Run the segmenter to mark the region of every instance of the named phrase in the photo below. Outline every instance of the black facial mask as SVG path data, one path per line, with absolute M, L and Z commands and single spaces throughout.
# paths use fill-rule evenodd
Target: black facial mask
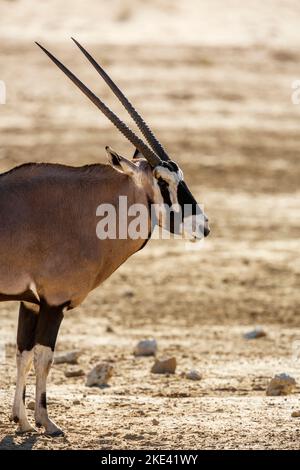
M 185 182 L 184 181 L 180 181 L 178 185 L 177 192 L 177 194 L 178 202 L 182 209 L 182 213 L 183 217 L 200 214 L 202 212 L 201 211 L 195 199 L 188 188 Z M 187 211 L 190 213 L 183 213 Z M 185 205 L 187 205 L 186 209 Z

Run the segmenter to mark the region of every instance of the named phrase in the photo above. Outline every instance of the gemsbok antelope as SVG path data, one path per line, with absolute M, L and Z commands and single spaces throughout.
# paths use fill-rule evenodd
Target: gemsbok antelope
M 20 301 L 17 336 L 17 380 L 11 420 L 18 424 L 18 433 L 34 431 L 27 418 L 25 407 L 25 395 L 26 377 L 33 361 L 36 374 L 35 422 L 37 427 L 43 426 L 47 435 L 58 436 L 64 434 L 48 416 L 46 400 L 46 381 L 51 366 L 58 332 L 64 312 L 79 305 L 89 293 L 110 276 L 121 264 L 145 245 L 153 227 L 150 206 L 156 204 L 169 207 L 175 204 L 182 209 L 182 224 L 180 230 L 193 241 L 209 234 L 208 220 L 192 195 L 183 179 L 183 173 L 175 162 L 171 160 L 150 129 L 128 100 L 103 69 L 79 43 L 72 39 L 118 98 L 137 125 L 149 145 L 144 142 L 68 69 L 42 46 L 37 44 L 71 80 L 102 112 L 133 145 L 136 150 L 133 158 L 129 160 L 107 147 L 109 165 L 96 164 L 79 167 L 73 167 L 59 164 L 33 163 L 24 164 L 0 175 L 0 301 Z M 139 203 L 148 209 L 148 232 L 145 238 L 100 238 L 96 236 L 97 208 L 101 203 L 109 203 L 118 208 L 120 194 L 126 196 L 129 205 Z M 178 230 L 173 223 L 165 226 L 165 219 L 161 216 L 156 223 L 176 234 Z M 185 205 L 192 206 L 192 213 L 185 214 Z

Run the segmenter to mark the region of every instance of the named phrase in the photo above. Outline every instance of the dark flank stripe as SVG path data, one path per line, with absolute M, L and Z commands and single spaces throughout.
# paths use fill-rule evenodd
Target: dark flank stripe
M 142 245 L 139 249 L 138 251 L 139 251 L 144 248 L 150 239 L 151 237 L 152 232 L 154 228 L 154 225 L 152 225 L 151 214 L 151 210 L 152 200 L 148 197 L 147 196 L 147 201 L 148 209 L 150 220 L 150 228 L 148 233 L 148 237 L 147 237 Z

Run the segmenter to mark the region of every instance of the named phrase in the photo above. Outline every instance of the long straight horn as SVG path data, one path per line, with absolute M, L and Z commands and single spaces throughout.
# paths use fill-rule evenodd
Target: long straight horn
M 70 79 L 103 113 L 134 146 L 140 150 L 140 151 L 148 161 L 153 168 L 159 164 L 161 160 L 139 137 L 127 127 L 127 125 L 116 116 L 95 94 L 91 91 L 66 67 L 48 51 L 42 46 L 36 42 L 36 43 L 48 56 Z
M 170 159 L 160 143 L 156 138 L 151 130 L 140 115 L 118 87 L 104 70 L 95 60 L 89 53 L 78 41 L 73 38 L 71 38 L 104 80 L 123 105 L 138 127 L 154 151 L 161 159 L 166 161 Z

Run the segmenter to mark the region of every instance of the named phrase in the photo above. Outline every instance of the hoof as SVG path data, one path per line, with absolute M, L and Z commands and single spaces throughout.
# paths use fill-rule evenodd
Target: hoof
M 22 429 L 24 428 L 19 428 L 16 430 L 16 434 L 19 435 L 34 433 L 35 433 L 36 435 L 37 431 L 34 427 L 29 426 L 31 427 L 26 428 Z

